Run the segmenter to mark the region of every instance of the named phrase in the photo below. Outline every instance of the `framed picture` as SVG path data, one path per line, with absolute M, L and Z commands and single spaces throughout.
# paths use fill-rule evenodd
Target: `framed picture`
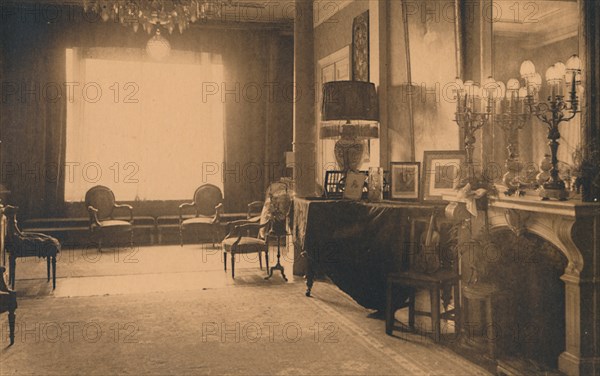
M 369 11 L 367 11 L 354 18 L 352 29 L 352 80 L 370 82 L 369 61 L 370 57 L 369 46 Z
M 351 171 L 346 174 L 346 181 L 345 188 L 342 196 L 346 199 L 358 200 L 362 199 L 363 189 L 366 179 L 366 174 L 362 173 L 354 172 Z
M 461 168 L 465 161 L 466 155 L 464 151 L 452 150 L 454 151 L 425 151 L 423 161 L 424 166 L 423 181 L 423 201 L 442 201 L 442 195 L 454 192 L 454 188 L 461 177 Z
M 397 200 L 418 200 L 420 197 L 420 162 L 391 162 L 390 174 L 391 180 L 391 187 L 390 199 Z

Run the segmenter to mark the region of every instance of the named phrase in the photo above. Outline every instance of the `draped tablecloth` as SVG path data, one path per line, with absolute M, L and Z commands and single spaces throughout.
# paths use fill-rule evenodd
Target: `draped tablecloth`
M 385 309 L 386 277 L 388 273 L 399 271 L 407 266 L 407 252 L 410 247 L 408 224 L 410 216 L 426 216 L 431 214 L 433 206 L 414 203 L 387 202 L 377 203 L 368 203 L 355 201 L 294 198 L 292 232 L 296 249 L 301 251 L 307 258 L 307 284 L 309 288 L 308 295 L 312 286 L 312 277 L 316 271 L 325 273 L 337 286 L 366 308 L 381 310 Z M 403 300 L 407 295 L 408 291 L 398 292 L 397 299 Z

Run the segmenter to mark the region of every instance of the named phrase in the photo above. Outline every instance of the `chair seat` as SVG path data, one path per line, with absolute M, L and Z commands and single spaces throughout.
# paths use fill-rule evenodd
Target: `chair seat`
M 251 237 L 242 237 L 240 241 L 235 248 L 235 253 L 254 253 L 267 250 L 267 245 L 264 240 L 259 239 Z M 238 238 L 234 237 L 225 239 L 222 243 L 225 252 L 231 252 L 233 245 Z
M 132 225 L 130 222 L 121 220 L 106 220 L 100 222 L 101 226 L 99 227 L 103 228 L 107 228 L 116 229 L 120 228 L 123 230 L 127 230 L 131 229 Z
M 60 242 L 55 238 L 44 234 L 31 232 L 22 232 L 20 236 L 14 238 L 14 245 L 8 245 L 9 253 L 14 252 L 14 257 L 31 257 L 35 256 L 40 257 L 55 257 L 60 250 L 61 246 Z
M 193 217 L 195 218 L 190 218 L 183 221 L 181 225 L 183 227 L 190 225 L 212 225 L 214 219 L 211 217 Z

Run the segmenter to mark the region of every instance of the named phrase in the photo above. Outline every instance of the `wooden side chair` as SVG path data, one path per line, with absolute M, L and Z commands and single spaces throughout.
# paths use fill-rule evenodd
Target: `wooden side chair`
M 272 206 L 275 199 L 279 198 L 283 194 L 287 195 L 287 184 L 277 182 L 271 184 L 267 190 L 266 198 L 261 209 L 259 216 L 250 216 L 257 207 L 258 201 L 253 202 L 248 205 L 248 219 L 244 220 L 235 221 L 228 223 L 228 234 L 222 243 L 222 247 L 224 256 L 224 270 L 227 271 L 227 255 L 231 254 L 231 260 L 232 278 L 235 278 L 235 255 L 257 253 L 258 255 L 260 269 L 262 270 L 262 253 L 265 257 L 266 267 L 268 274 L 268 278 L 272 276 L 273 270 L 281 270 L 283 278 L 287 281 L 282 267 L 279 262 L 280 252 L 280 238 L 285 236 L 285 219 L 287 212 L 281 214 L 282 218 L 278 218 L 278 214 Z M 277 262 L 276 266 L 269 268 L 269 248 L 268 244 L 269 236 L 276 236 L 278 240 L 278 247 Z
M 98 243 L 98 249 L 100 252 L 102 245 L 102 239 L 108 234 L 112 234 L 123 232 L 130 232 L 130 244 L 133 248 L 133 209 L 131 205 L 116 203 L 115 196 L 110 188 L 103 186 L 95 186 L 87 191 L 85 198 L 85 204 L 89 214 L 90 224 L 90 230 L 92 237 L 97 239 Z M 114 213 L 115 209 L 126 209 L 129 213 L 129 220 L 120 220 L 114 219 Z
M 408 326 L 410 330 L 415 330 L 415 315 L 430 316 L 432 327 L 432 335 L 434 342 L 439 342 L 441 335 L 441 319 L 454 321 L 456 334 L 460 332 L 460 278 L 455 260 L 448 260 L 440 255 L 440 236 L 436 229 L 435 221 L 437 210 L 433 210 L 427 229 L 421 237 L 421 255 L 429 259 L 421 258 L 420 263 L 415 262 L 408 271 L 389 274 L 387 280 L 387 299 L 385 316 L 386 320 L 386 333 L 390 336 L 395 328 L 394 321 L 394 314 L 397 309 L 408 306 Z M 429 312 L 416 310 L 415 304 L 416 294 L 418 290 L 426 290 L 429 294 L 431 308 Z M 410 288 L 408 301 L 399 306 L 395 305 L 394 297 L 396 288 Z M 413 219 L 411 225 L 411 234 L 414 233 L 415 220 Z M 454 307 L 449 308 L 451 299 Z M 443 312 L 439 302 L 443 302 Z
M 16 215 L 19 208 L 12 206 L 5 206 L 5 212 L 7 220 L 6 248 L 9 254 L 9 284 L 13 290 L 15 286 L 16 262 L 18 258 L 32 257 L 45 258 L 47 263 L 47 279 L 49 282 L 52 268 L 52 274 L 53 290 L 56 286 L 56 255 L 60 252 L 61 246 L 60 242 L 56 239 L 45 234 L 32 232 L 24 232 L 19 229 Z
M 223 211 L 223 195 L 220 188 L 211 184 L 204 184 L 197 189 L 194 194 L 193 202 L 179 205 L 179 217 L 180 245 L 183 246 L 183 234 L 186 229 L 190 228 L 194 228 L 198 230 L 205 228 L 211 232 L 213 245 L 213 248 L 219 235 L 220 227 L 220 218 Z M 195 208 L 195 217 L 184 219 L 183 214 L 186 208 Z

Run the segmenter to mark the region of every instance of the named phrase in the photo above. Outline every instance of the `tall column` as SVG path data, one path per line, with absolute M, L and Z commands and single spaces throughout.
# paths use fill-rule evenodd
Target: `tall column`
M 294 167 L 293 172 L 296 188 L 296 194 L 303 197 L 315 195 L 315 174 L 317 170 L 315 164 L 315 143 L 316 135 L 315 112 L 315 83 L 314 50 L 313 5 L 313 0 L 295 0 L 296 14 L 294 25 L 294 80 L 296 88 L 296 96 L 294 104 L 294 125 L 293 134 Z

